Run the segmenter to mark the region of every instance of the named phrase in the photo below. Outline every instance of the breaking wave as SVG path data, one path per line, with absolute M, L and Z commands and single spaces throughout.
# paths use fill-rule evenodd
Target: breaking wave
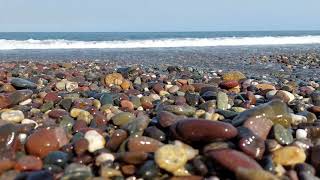
M 264 37 L 232 37 L 210 38 L 187 38 L 165 39 L 143 40 L 110 41 L 87 41 L 69 40 L 59 39 L 37 40 L 33 39 L 25 40 L 14 40 L 0 39 L 0 50 L 27 49 L 100 49 L 123 48 L 158 48 L 181 47 L 199 47 L 222 46 L 239 46 L 262 45 L 288 45 L 311 44 L 320 44 L 320 36 L 279 36 L 275 37 L 269 36 Z

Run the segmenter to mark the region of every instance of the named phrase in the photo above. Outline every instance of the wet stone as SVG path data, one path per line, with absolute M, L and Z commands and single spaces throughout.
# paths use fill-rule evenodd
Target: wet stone
M 18 110 L 5 110 L 5 111 L 1 113 L 1 119 L 5 121 L 13 122 L 14 123 L 18 123 L 22 121 L 24 119 L 24 115 L 22 111 Z
M 163 110 L 171 112 L 177 115 L 180 115 L 191 116 L 195 114 L 196 108 L 192 107 L 193 106 L 183 105 L 167 105 L 163 107 Z
M 263 169 L 261 167 L 256 161 L 245 154 L 239 151 L 234 150 L 230 149 L 220 149 L 218 150 L 214 150 L 207 153 L 207 156 L 211 158 L 220 164 L 227 169 L 233 172 L 237 172 L 235 171 L 239 168 L 246 168 L 254 170 L 259 170 Z M 224 157 L 229 157 L 227 158 Z
M 158 149 L 155 153 L 155 161 L 159 167 L 173 173 L 177 170 L 185 165 L 188 159 L 187 160 L 187 155 L 184 149 L 180 147 L 173 145 L 167 144 L 169 145 L 165 145 Z
M 168 127 L 175 123 L 177 120 L 178 122 L 179 117 L 174 114 L 170 112 L 166 111 L 162 111 L 158 113 L 158 118 L 159 124 L 163 127 Z
M 81 164 L 73 163 L 69 165 L 68 165 L 65 170 L 62 179 L 66 180 L 79 179 L 87 179 L 93 176 L 92 172 L 90 167 Z
M 247 119 L 244 124 L 243 126 L 249 129 L 255 134 L 259 136 L 261 138 L 265 140 L 267 137 L 273 125 L 273 123 L 272 121 L 268 119 L 263 117 L 261 118 L 252 117 L 248 119 Z
M 144 179 L 150 180 L 155 178 L 156 177 L 157 177 L 160 172 L 160 170 L 156 163 L 153 161 L 151 160 L 146 161 L 139 169 L 138 168 L 137 174 Z
M 151 126 L 147 128 L 146 128 L 144 132 L 144 136 L 145 135 L 152 138 L 162 142 L 163 141 L 167 140 L 166 139 L 166 134 L 162 131 L 156 127 L 155 126 Z
M 128 136 L 127 132 L 121 129 L 116 129 L 118 130 L 115 130 L 113 134 L 111 136 L 108 142 L 107 143 L 107 148 L 108 148 L 112 151 L 116 151 L 121 144 L 127 137 Z
M 112 117 L 112 120 L 115 125 L 122 126 L 127 124 L 133 120 L 135 116 L 131 113 L 127 112 L 121 112 Z
M 15 169 L 19 171 L 30 171 L 41 170 L 43 165 L 43 164 L 40 158 L 35 156 L 24 156 L 20 158 L 19 158 L 15 166 Z
M 142 136 L 140 137 L 135 137 L 129 138 L 127 144 L 128 150 L 133 152 L 135 151 L 150 152 L 154 152 L 164 144 L 155 139 L 153 139 L 149 137 Z
M 228 108 L 228 95 L 226 93 L 222 92 L 218 92 L 217 97 L 217 108 L 223 110 L 229 109 Z
M 237 129 L 230 124 L 222 122 L 212 121 L 200 119 L 184 119 L 186 120 L 181 120 L 171 126 L 170 129 L 174 136 L 177 138 L 187 142 L 208 142 L 216 140 L 225 140 L 230 139 L 234 137 L 238 134 Z M 206 129 L 206 131 L 203 130 Z
M 248 155 L 256 159 L 262 159 L 265 149 L 265 144 L 264 140 L 259 137 L 251 132 L 251 130 L 243 127 L 239 128 L 238 129 L 239 135 L 238 135 L 240 139 L 239 140 L 238 145 L 241 150 Z
M 59 141 L 55 138 L 53 137 L 56 137 L 56 133 L 55 133 L 54 129 L 44 129 L 44 128 L 36 131 L 29 136 L 26 143 L 26 148 L 28 152 L 29 153 L 33 155 L 38 156 L 42 158 L 49 154 L 50 152 L 55 151 L 59 149 Z
M 14 87 L 18 88 L 27 89 L 33 89 L 37 88 L 37 85 L 34 83 L 28 80 L 20 78 L 12 78 L 11 83 Z
M 224 74 L 223 74 L 222 78 L 224 79 L 222 80 L 229 81 L 238 81 L 244 79 L 246 79 L 245 75 L 242 73 L 238 71 L 232 71 L 228 72 Z
M 283 147 L 273 152 L 273 161 L 277 164 L 286 165 L 284 166 L 299 164 L 297 163 L 302 163 L 306 160 L 306 156 L 305 152 L 301 149 L 297 147 L 293 146 L 286 146 L 288 147 Z
M 97 150 L 104 148 L 105 142 L 105 138 L 96 131 L 94 130 L 90 130 L 85 133 L 84 137 L 88 142 L 89 143 L 88 146 L 88 151 L 91 152 L 95 152 Z
M 62 167 L 63 168 L 65 166 L 69 159 L 69 155 L 67 153 L 60 151 L 52 151 L 54 152 L 50 152 L 44 159 L 44 163 L 47 164 L 51 164 Z
M 264 180 L 281 180 L 278 177 L 267 171 L 261 170 L 255 170 L 244 168 L 238 168 L 236 172 L 236 176 L 238 180 L 257 180 L 255 179 Z
M 249 118 L 254 117 L 264 117 L 271 120 L 274 123 L 282 123 L 282 125 L 290 125 L 291 121 L 291 117 L 289 113 L 289 109 L 285 103 L 279 100 L 274 100 L 269 102 L 255 107 L 251 109 L 245 111 L 241 113 L 233 119 L 232 123 L 237 126 L 242 124 L 244 122 Z
M 313 104 L 316 106 L 320 106 L 320 91 L 314 91 L 310 96 Z
M 281 144 L 283 145 L 287 145 L 292 143 L 293 141 L 293 137 L 290 131 L 282 126 L 283 125 L 278 124 L 275 124 L 273 128 L 274 134 L 275 139 Z

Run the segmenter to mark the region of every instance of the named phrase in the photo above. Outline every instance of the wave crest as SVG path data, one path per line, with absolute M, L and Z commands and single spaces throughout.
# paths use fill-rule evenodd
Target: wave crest
M 26 40 L 12 40 L 0 39 L 0 50 L 27 49 L 100 49 L 123 48 L 158 48 L 181 47 L 199 47 L 222 46 L 239 46 L 262 45 L 273 45 L 316 44 L 320 44 L 320 36 L 291 36 L 273 37 L 267 36 L 269 37 L 236 37 L 214 38 L 197 38 L 165 39 L 143 40 L 112 41 L 78 41 L 59 39 L 37 40 L 32 39 Z

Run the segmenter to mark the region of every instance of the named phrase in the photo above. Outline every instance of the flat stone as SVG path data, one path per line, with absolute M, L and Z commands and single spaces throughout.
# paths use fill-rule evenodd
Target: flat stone
M 279 100 L 274 100 L 269 102 L 255 107 L 245 111 L 236 116 L 232 121 L 232 124 L 236 126 L 240 125 L 246 121 L 248 119 L 252 117 L 256 117 L 260 118 L 265 117 L 266 119 L 270 119 L 272 121 L 276 124 L 278 123 L 282 123 L 282 125 L 290 125 L 292 119 L 287 106 L 286 103 L 283 102 Z
M 14 87 L 18 88 L 29 89 L 33 89 L 37 88 L 37 85 L 34 83 L 28 80 L 20 78 L 12 78 L 11 83 Z
M 177 115 L 180 115 L 191 116 L 195 114 L 196 108 L 192 107 L 193 106 L 183 105 L 167 105 L 163 107 L 164 112 L 165 111 L 168 111 L 173 113 Z

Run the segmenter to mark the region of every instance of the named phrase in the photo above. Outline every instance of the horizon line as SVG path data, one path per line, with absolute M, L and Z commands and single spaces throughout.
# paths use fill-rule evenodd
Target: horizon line
M 320 29 L 318 30 L 219 30 L 217 31 L 211 30 L 187 31 L 0 31 L 0 33 L 188 33 L 215 32 L 304 32 L 308 31 L 309 32 L 313 32 L 320 31 Z

